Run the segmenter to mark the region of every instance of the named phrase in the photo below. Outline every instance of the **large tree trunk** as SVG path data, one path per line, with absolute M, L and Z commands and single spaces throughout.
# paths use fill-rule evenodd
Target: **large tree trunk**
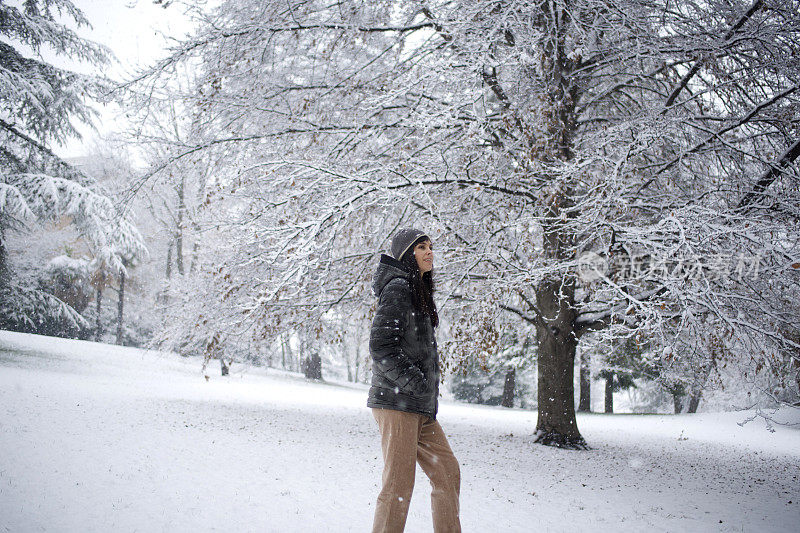
M 504 384 L 503 394 L 502 395 L 501 406 L 509 408 L 514 407 L 515 389 L 515 368 L 511 368 L 507 369 Z
M 591 385 L 590 362 L 589 354 L 587 350 L 582 350 L 580 360 L 580 380 L 579 403 L 578 412 L 591 412 Z
M 687 413 L 696 413 L 698 407 L 701 399 L 702 393 L 702 389 L 694 391 L 691 395 L 690 399 L 688 404 Z
M 683 395 L 673 392 L 672 394 L 673 398 L 674 414 L 681 414 L 683 407 Z
M 574 366 L 577 341 L 573 332 L 574 310 L 574 286 L 568 281 L 563 284 L 561 279 L 542 281 L 536 290 L 537 306 L 545 318 L 537 327 L 538 357 L 538 417 L 535 441 L 542 444 L 573 449 L 588 449 L 587 445 L 577 428 L 574 400 Z
M 610 373 L 606 376 L 605 383 L 605 413 L 613 413 L 613 384 L 614 374 Z
M 540 315 L 537 327 L 539 387 L 538 392 L 538 418 L 535 442 L 573 449 L 588 449 L 587 445 L 577 428 L 574 394 L 574 370 L 576 349 L 578 341 L 574 330 L 575 310 L 575 278 L 568 275 L 564 277 L 546 278 L 536 287 L 536 304 Z M 571 62 L 565 58 L 564 28 L 572 23 L 571 16 L 563 6 L 543 2 L 541 12 L 533 24 L 545 29 L 552 38 L 547 40 L 541 58 L 541 66 L 546 78 L 547 88 L 545 98 L 550 109 L 545 118 L 548 122 L 548 137 L 543 148 L 536 157 L 560 163 L 569 162 L 573 157 L 573 137 L 577 127 L 575 107 L 579 99 L 579 85 L 573 82 Z M 572 203 L 572 192 L 569 185 L 565 185 L 544 205 L 546 212 L 543 222 L 543 241 L 544 253 L 548 258 L 560 262 L 575 256 L 574 232 L 565 225 Z
M 124 303 L 125 277 L 125 273 L 123 270 L 120 274 L 120 283 L 118 305 L 118 315 L 116 341 L 117 345 L 121 345 L 123 341 L 123 311 Z

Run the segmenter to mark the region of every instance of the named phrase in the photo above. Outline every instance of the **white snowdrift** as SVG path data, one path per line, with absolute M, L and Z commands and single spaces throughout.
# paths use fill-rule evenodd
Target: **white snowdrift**
M 297 375 L 250 367 L 223 379 L 216 366 L 206 381 L 196 359 L 87 342 L 0 332 L 0 531 L 369 531 L 381 469 L 377 431 L 366 404 L 366 387 L 340 383 L 310 384 Z M 465 531 L 796 531 L 800 516 L 800 429 L 783 426 L 767 431 L 762 420 L 738 426 L 748 413 L 724 413 L 671 416 L 621 415 L 578 415 L 579 426 L 593 450 L 578 452 L 547 448 L 531 443 L 537 413 L 443 402 L 439 416 L 462 467 L 462 523 Z M 406 531 L 430 531 L 429 485 L 420 471 Z

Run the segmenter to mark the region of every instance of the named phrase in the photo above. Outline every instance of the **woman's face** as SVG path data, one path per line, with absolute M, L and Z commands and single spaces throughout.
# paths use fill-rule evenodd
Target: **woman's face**
M 433 267 L 433 251 L 431 242 L 428 239 L 415 245 L 414 250 L 414 255 L 420 270 L 421 274 L 431 271 Z

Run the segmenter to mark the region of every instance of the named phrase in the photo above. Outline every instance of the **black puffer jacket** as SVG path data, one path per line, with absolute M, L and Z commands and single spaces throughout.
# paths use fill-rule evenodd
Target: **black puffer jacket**
M 373 291 L 379 299 L 370 334 L 370 353 L 373 360 L 373 375 L 367 406 L 375 408 L 384 408 L 423 414 L 435 420 L 438 408 L 438 392 L 439 374 L 437 349 L 433 327 L 429 316 L 416 310 L 414 306 L 410 278 L 412 274 L 405 270 L 400 262 L 387 255 L 382 255 L 373 280 Z

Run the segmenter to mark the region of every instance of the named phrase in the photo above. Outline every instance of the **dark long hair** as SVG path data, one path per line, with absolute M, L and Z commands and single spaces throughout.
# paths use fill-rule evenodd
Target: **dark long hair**
M 435 290 L 432 271 L 427 272 L 420 276 L 420 270 L 414 254 L 415 247 L 420 243 L 430 239 L 424 236 L 417 239 L 401 257 L 400 261 L 411 274 L 412 290 L 415 308 L 420 312 L 428 315 L 434 328 L 438 326 L 439 321 L 435 303 L 433 299 L 433 294 Z

